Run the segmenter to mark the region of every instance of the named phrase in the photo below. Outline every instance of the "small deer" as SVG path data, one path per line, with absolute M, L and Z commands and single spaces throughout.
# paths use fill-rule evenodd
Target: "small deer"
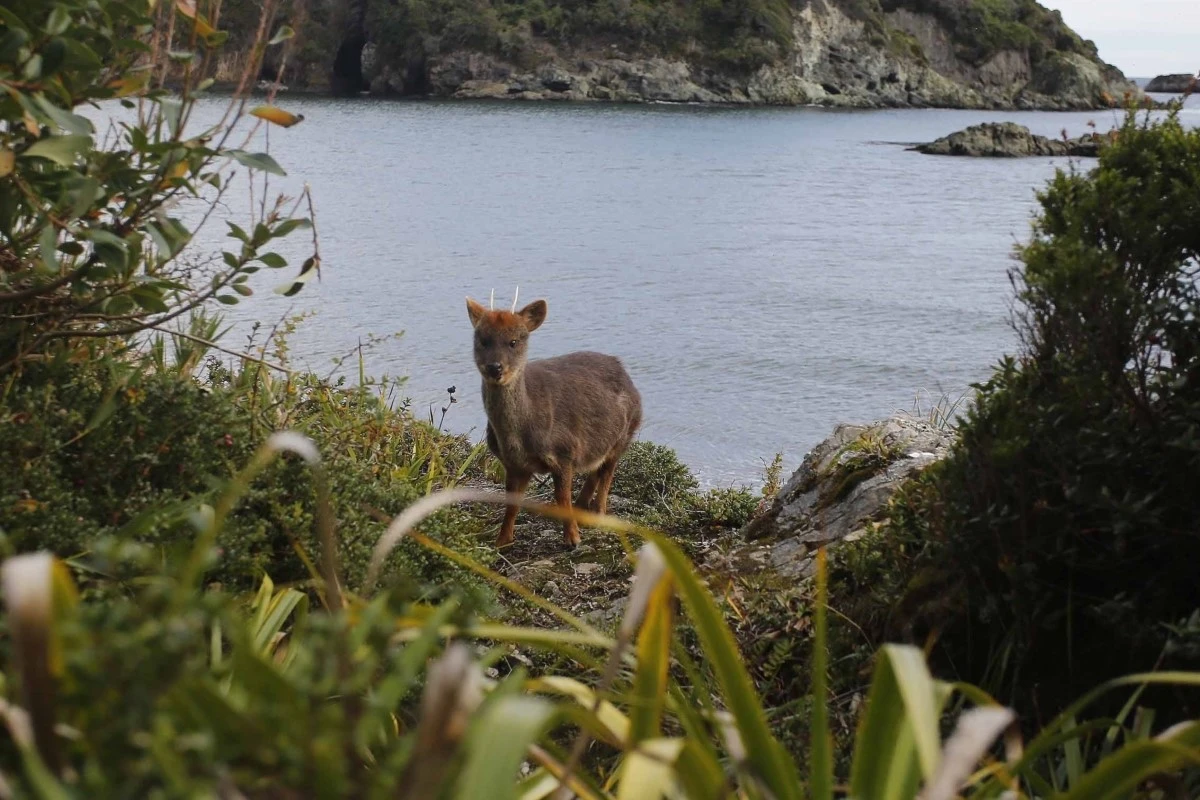
M 574 475 L 587 476 L 574 505 L 604 515 L 617 463 L 631 443 L 642 421 L 641 397 L 618 358 L 594 352 L 576 352 L 543 360 L 527 361 L 528 336 L 545 322 L 548 304 L 540 299 L 514 311 L 491 310 L 467 297 L 468 314 L 474 329 L 474 360 L 482 376 L 482 394 L 487 417 L 487 445 L 505 467 L 507 492 L 523 495 L 534 475 L 550 473 L 553 477 L 556 504 L 570 511 Z M 508 506 L 496 545 L 512 544 L 518 507 Z M 580 544 L 578 524 L 573 520 L 563 523 L 564 540 L 569 548 Z

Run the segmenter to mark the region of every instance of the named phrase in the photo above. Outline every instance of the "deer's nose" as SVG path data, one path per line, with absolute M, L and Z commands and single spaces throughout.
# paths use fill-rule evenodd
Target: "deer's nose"
M 486 375 L 491 378 L 498 378 L 502 375 L 503 369 L 502 365 L 497 362 L 486 364 L 485 369 Z

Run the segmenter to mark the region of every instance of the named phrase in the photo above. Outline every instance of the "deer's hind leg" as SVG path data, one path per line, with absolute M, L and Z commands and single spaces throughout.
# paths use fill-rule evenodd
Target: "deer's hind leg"
M 586 477 L 579 494 L 574 503 L 575 507 L 590 511 L 595 511 L 595 499 L 596 493 L 599 483 L 599 469 Z
M 553 474 L 555 493 L 555 502 L 565 510 L 569 512 L 572 508 L 572 499 L 571 495 L 573 475 L 573 469 L 569 466 L 565 466 L 561 471 Z M 572 519 L 564 522 L 563 530 L 565 544 L 572 549 L 580 543 L 580 536 L 577 522 Z
M 602 464 L 595 474 L 597 478 L 597 489 L 595 501 L 592 505 L 592 510 L 601 515 L 607 514 L 607 502 L 621 453 L 612 456 Z

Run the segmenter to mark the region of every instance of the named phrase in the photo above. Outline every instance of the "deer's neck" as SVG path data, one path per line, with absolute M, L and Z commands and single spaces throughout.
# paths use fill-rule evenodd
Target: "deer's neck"
M 496 435 L 501 441 L 519 439 L 530 413 L 530 401 L 526 387 L 524 369 L 520 374 L 508 384 L 500 386 L 485 382 L 483 388 L 483 396 L 486 413 Z

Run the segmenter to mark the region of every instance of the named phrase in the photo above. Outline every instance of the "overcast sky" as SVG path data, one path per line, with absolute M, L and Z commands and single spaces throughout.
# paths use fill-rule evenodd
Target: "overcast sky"
M 1196 73 L 1200 68 L 1200 0 L 1042 0 L 1043 4 L 1061 11 L 1065 21 L 1083 37 L 1095 41 L 1104 60 L 1117 66 L 1129 77 L 1150 77 L 1164 73 Z

